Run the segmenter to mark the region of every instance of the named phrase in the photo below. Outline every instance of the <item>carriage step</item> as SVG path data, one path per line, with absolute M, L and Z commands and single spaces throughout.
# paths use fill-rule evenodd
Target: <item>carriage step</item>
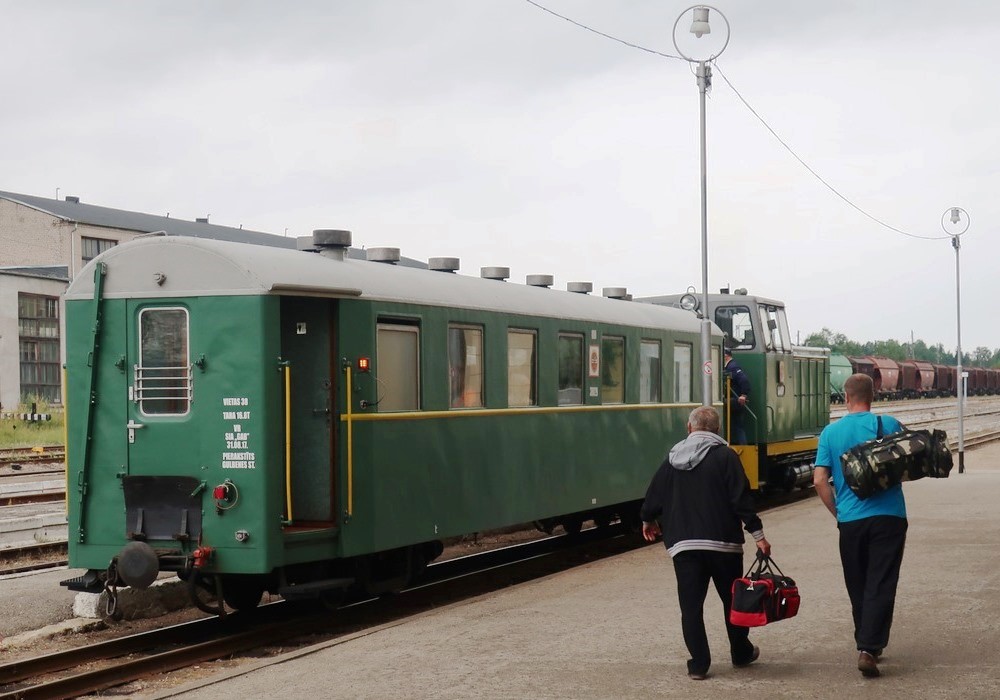
M 283 586 L 279 588 L 278 592 L 285 600 L 301 600 L 315 598 L 321 594 L 329 591 L 346 590 L 355 583 L 355 578 L 333 578 Z

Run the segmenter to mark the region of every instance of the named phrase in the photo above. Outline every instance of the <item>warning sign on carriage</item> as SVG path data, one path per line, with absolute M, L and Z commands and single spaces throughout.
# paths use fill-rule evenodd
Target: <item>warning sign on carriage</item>
M 703 365 L 703 373 L 706 375 L 712 375 L 713 371 L 712 362 L 707 360 Z

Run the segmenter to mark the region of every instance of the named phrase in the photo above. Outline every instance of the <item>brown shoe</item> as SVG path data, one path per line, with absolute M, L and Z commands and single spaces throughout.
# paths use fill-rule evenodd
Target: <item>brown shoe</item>
M 689 672 L 688 676 L 692 680 L 700 681 L 707 679 L 707 673 L 697 673 Z
M 878 668 L 876 658 L 870 653 L 866 651 L 862 651 L 859 655 L 858 662 L 858 668 L 862 675 L 869 678 L 881 676 Z

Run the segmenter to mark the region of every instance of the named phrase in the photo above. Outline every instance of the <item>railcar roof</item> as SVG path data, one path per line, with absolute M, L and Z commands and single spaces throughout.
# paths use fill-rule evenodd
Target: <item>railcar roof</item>
M 279 295 L 369 299 L 595 321 L 651 328 L 668 328 L 699 333 L 699 322 L 693 313 L 677 309 L 449 273 L 352 259 L 337 260 L 316 253 L 178 236 L 146 236 L 112 248 L 88 264 L 73 281 L 65 295 L 67 300 L 94 298 L 94 267 L 99 261 L 107 265 L 103 293 L 104 298 L 166 298 L 229 295 Z

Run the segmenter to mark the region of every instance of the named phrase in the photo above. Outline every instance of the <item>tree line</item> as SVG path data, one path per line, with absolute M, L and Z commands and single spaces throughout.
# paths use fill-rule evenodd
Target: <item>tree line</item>
M 897 361 L 909 359 L 922 360 L 938 364 L 949 365 L 956 365 L 956 352 L 947 350 L 941 343 L 930 346 L 920 339 L 908 344 L 894 339 L 860 342 L 849 339 L 842 333 L 836 333 L 824 327 L 821 331 L 812 333 L 806 337 L 804 345 L 829 348 L 834 352 L 850 356 L 859 356 L 870 355 L 887 357 Z M 971 352 L 963 352 L 962 366 L 995 367 L 1000 366 L 1000 348 L 993 350 L 985 346 L 980 346 Z

